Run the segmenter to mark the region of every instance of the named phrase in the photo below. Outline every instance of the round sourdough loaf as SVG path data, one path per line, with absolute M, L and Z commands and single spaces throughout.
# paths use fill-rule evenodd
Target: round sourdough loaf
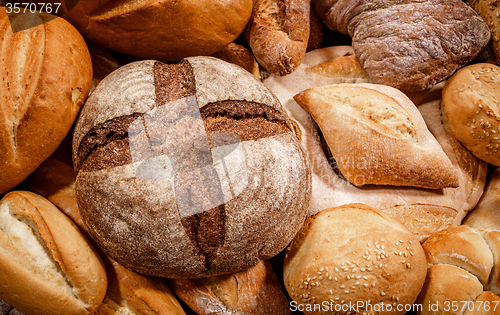
M 54 152 L 69 131 L 90 89 L 92 78 L 92 66 L 89 52 L 83 39 L 76 29 L 63 19 L 46 14 L 29 14 L 7 15 L 5 7 L 0 7 L 0 40 L 1 44 L 0 75 L 3 79 L 0 83 L 1 94 L 0 100 L 0 194 L 4 193 L 21 182 Z
M 156 59 L 172 61 L 178 61 L 184 57 L 202 55 L 210 55 L 223 48 L 237 38 L 244 29 L 252 14 L 252 0 L 204 0 L 200 1 L 186 0 L 144 0 L 140 1 L 128 0 L 80 0 L 77 5 L 64 15 L 84 36 L 107 48 L 147 59 Z
M 103 262 L 74 224 L 54 205 L 42 196 L 26 191 L 11 191 L 4 196 L 0 202 L 0 298 L 24 314 L 29 315 L 91 315 L 98 308 L 105 296 L 107 285 L 107 276 Z
M 310 200 L 311 176 L 306 156 L 278 99 L 251 74 L 240 67 L 212 57 L 189 57 L 177 64 L 167 65 L 157 61 L 140 61 L 123 66 L 101 81 L 86 103 L 76 124 L 73 143 L 73 159 L 76 172 L 76 196 L 83 220 L 92 236 L 104 251 L 121 264 L 140 273 L 171 278 L 198 278 L 240 271 L 277 254 L 289 243 L 304 221 Z

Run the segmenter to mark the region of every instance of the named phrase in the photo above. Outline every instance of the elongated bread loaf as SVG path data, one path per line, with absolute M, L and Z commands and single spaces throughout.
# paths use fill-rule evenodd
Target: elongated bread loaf
M 105 268 L 102 261 L 73 223 L 58 209 L 43 197 L 27 191 L 12 191 L 5 195 L 0 204 L 0 298 L 26 315 L 70 315 L 90 315 L 98 308 L 105 296 L 107 280 Z

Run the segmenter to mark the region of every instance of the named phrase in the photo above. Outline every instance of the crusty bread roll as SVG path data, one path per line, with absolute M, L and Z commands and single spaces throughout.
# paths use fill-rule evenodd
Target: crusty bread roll
M 306 52 L 310 33 L 310 0 L 254 0 L 253 11 L 251 18 L 245 30 L 245 35 L 252 51 L 260 65 L 268 71 L 278 75 L 285 75 L 294 71 L 300 64 Z
M 236 273 L 220 276 L 216 276 L 200 279 L 191 280 L 187 279 L 181 280 L 169 280 L 169 283 L 174 293 L 199 315 L 259 315 L 263 314 L 270 315 L 283 315 L 292 314 L 288 300 L 269 262 L 267 261 L 261 261 L 257 265 Z
M 26 315 L 91 314 L 97 309 L 105 296 L 107 279 L 105 268 L 102 261 L 73 223 L 58 209 L 43 197 L 27 191 L 13 191 L 6 194 L 0 202 L 0 243 L 0 298 Z
M 156 1 L 148 0 L 142 1 L 124 0 L 80 0 L 64 17 L 69 21 L 87 38 L 106 48 L 147 59 L 154 59 L 170 61 L 178 61 L 185 57 L 203 55 L 211 55 L 236 39 L 244 29 L 252 14 L 252 0 L 196 1 L 186 0 L 176 1 L 166 0 Z
M 51 155 L 69 131 L 90 89 L 92 77 L 92 67 L 89 53 L 84 40 L 77 30 L 64 20 L 47 14 L 23 14 L 8 16 L 5 7 L 0 7 L 0 28 L 3 58 L 0 62 L 1 89 L 0 106 L 1 117 L 0 122 L 0 194 L 4 193 L 21 182 L 42 162 Z M 12 31 L 12 27 L 22 29 L 16 33 Z
M 240 66 L 251 73 L 257 78 L 260 79 L 261 77 L 260 73 L 259 66 L 252 52 L 243 46 L 239 45 L 235 43 L 231 43 L 221 50 L 211 55 L 220 59 Z
M 311 114 L 321 131 L 342 175 L 350 182 L 357 186 L 370 184 L 381 185 L 408 186 L 431 188 L 458 187 L 458 176 L 446 154 L 427 128 L 425 122 L 415 105 L 400 91 L 391 87 L 374 84 L 349 84 L 345 83 L 318 87 L 305 90 L 294 96 L 294 100 Z
M 185 313 L 176 298 L 170 290 L 163 279 L 148 277 L 129 270 L 102 254 L 108 276 L 108 285 L 105 298 L 93 315 L 109 315 L 120 314 L 141 315 L 153 312 L 159 315 L 184 315 Z M 84 234 L 89 235 L 80 215 L 75 195 L 75 183 L 76 177 L 72 167 L 54 158 L 50 158 L 45 161 L 25 180 L 28 187 L 46 198 L 72 219 Z
M 429 237 L 423 245 L 429 267 L 425 283 L 417 301 L 422 306 L 418 313 L 423 315 L 456 314 L 463 314 L 467 311 L 471 314 L 495 314 L 499 312 L 498 305 L 499 298 L 495 294 L 500 293 L 500 280 L 499 276 L 500 260 L 500 231 L 475 229 L 465 225 L 461 225 L 440 231 Z
M 401 224 L 382 212 L 362 204 L 351 204 L 343 206 L 326 209 L 307 219 L 305 223 L 287 250 L 284 266 L 284 282 L 289 295 L 293 300 L 291 307 L 302 311 L 306 314 L 348 314 L 352 313 L 403 314 L 407 311 L 403 306 L 414 303 L 425 279 L 427 265 L 424 252 L 417 238 Z M 355 305 L 354 309 L 349 306 Z
M 165 315 L 186 315 L 178 301 L 167 285 L 164 279 L 149 277 L 136 273 L 111 260 L 106 260 L 106 267 L 110 276 L 105 299 L 93 315 L 120 315 L 124 314 L 131 315 L 142 315 L 146 314 Z
M 444 80 L 458 69 L 474 59 L 489 42 L 490 34 L 488 27 L 478 14 L 465 3 L 459 0 L 432 0 L 426 1 L 414 0 L 394 1 L 380 0 L 376 1 L 366 0 L 349 1 L 345 0 L 311 0 L 317 13 L 329 28 L 351 36 L 354 50 L 361 64 L 375 83 L 392 86 L 404 91 L 421 91 L 427 89 Z
M 488 182 L 480 199 L 476 206 L 464 219 L 462 223 L 463 224 L 470 226 L 474 228 L 485 229 L 500 230 L 500 171 L 497 167 L 489 177 Z
M 274 95 L 251 74 L 240 67 L 212 57 L 190 57 L 177 64 L 166 65 L 156 61 L 142 61 L 123 66 L 104 79 L 88 99 L 75 127 L 73 146 L 74 167 L 77 173 L 76 196 L 83 220 L 93 238 L 108 255 L 123 265 L 140 273 L 169 278 L 199 278 L 241 271 L 277 254 L 287 246 L 304 221 L 310 198 L 310 172 L 305 154 L 281 105 Z
M 497 101 L 500 96 L 500 66 L 488 63 L 480 63 L 467 66 L 457 71 L 448 81 L 443 89 L 442 110 L 455 137 L 477 157 L 496 166 L 500 165 L 500 122 L 500 106 Z
M 491 49 L 493 53 L 495 59 L 497 63 L 500 61 L 500 14 L 497 13 L 499 9 L 499 3 L 493 0 L 469 0 L 468 2 L 471 7 L 477 12 L 489 27 L 491 34 Z
M 283 77 L 272 75 L 263 82 L 280 100 L 288 114 L 296 122 L 301 134 L 301 142 L 309 159 L 312 173 L 312 195 L 309 211 L 309 216 L 327 208 L 352 203 L 363 203 L 382 210 L 403 223 L 422 241 L 435 232 L 452 225 L 459 225 L 467 213 L 475 206 L 482 194 L 486 179 L 487 163 L 478 159 L 459 143 L 452 134 L 445 129 L 441 120 L 440 93 L 429 92 L 421 101 L 433 100 L 418 107 L 426 123 L 429 130 L 440 144 L 459 174 L 459 187 L 434 190 L 406 187 L 368 185 L 361 187 L 356 187 L 338 176 L 322 142 L 318 126 L 307 112 L 294 101 L 293 96 L 306 89 L 329 84 L 370 82 L 356 59 L 352 59 L 354 53 L 350 46 L 338 46 L 319 49 L 307 53 L 301 66 L 291 74 Z

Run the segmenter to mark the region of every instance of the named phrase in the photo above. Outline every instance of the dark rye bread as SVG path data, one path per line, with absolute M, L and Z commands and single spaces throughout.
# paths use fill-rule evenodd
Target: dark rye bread
M 178 64 L 168 65 L 152 61 L 137 62 L 121 68 L 99 85 L 82 112 L 75 129 L 73 153 L 75 169 L 77 173 L 76 194 L 83 219 L 91 235 L 106 253 L 123 265 L 141 273 L 169 278 L 197 278 L 234 272 L 247 268 L 278 253 L 287 245 L 304 220 L 310 197 L 310 176 L 307 161 L 286 114 L 274 96 L 251 75 L 228 63 L 210 57 L 186 58 Z

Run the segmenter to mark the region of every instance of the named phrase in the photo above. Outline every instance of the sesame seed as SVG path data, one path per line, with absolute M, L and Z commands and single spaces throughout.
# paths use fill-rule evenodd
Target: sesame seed
M 385 292 L 381 292 L 381 296 L 386 296 L 386 293 Z
M 363 285 L 366 289 L 369 285 L 365 283 L 364 285 L 363 283 Z
M 344 290 L 344 293 L 347 294 L 350 292 L 348 290 Z
M 320 268 L 319 272 L 320 270 L 320 272 L 324 271 L 324 268 Z

